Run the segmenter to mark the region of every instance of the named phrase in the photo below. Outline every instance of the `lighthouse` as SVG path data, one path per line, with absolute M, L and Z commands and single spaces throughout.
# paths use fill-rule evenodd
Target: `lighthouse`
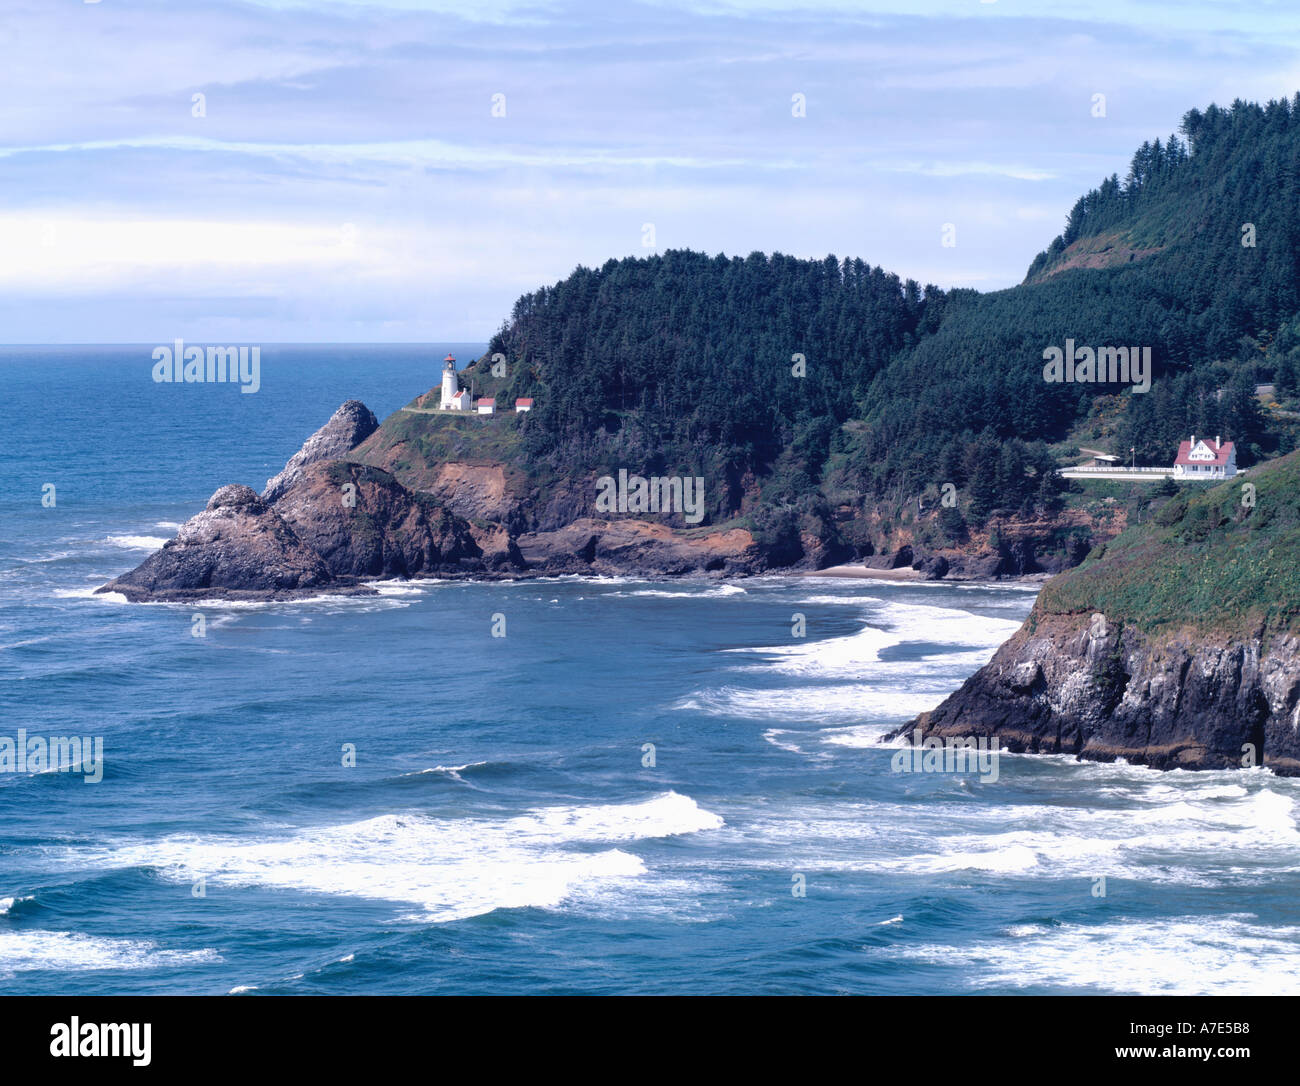
M 460 390 L 455 367 L 455 357 L 449 354 L 444 361 L 444 371 L 442 377 L 440 403 L 440 410 L 468 410 L 470 397 L 468 392 Z

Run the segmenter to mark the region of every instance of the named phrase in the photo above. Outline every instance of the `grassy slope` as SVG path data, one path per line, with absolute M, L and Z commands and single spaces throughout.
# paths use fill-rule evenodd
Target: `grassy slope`
M 1264 624 L 1273 631 L 1300 627 L 1300 453 L 1294 453 L 1255 469 L 1248 475 L 1213 487 L 1185 486 L 1145 523 L 1133 526 L 1078 567 L 1054 579 L 1044 589 L 1038 603 L 1043 612 L 1061 614 L 1102 611 L 1110 621 L 1135 625 L 1147 632 L 1192 627 L 1238 636 Z M 1243 506 L 1243 487 L 1247 482 L 1255 487 L 1255 506 Z
M 407 485 L 418 490 L 431 486 L 442 463 L 503 464 L 509 478 L 523 486 L 528 473 L 522 451 L 520 428 L 522 418 L 511 409 L 489 416 L 455 412 L 430 414 L 400 409 L 382 421 L 379 429 L 348 457 L 368 464 L 385 465 Z M 428 400 L 421 396 L 407 406 L 415 407 Z

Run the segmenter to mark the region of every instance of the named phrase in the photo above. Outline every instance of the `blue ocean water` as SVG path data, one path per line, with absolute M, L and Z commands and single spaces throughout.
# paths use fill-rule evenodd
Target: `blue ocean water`
M 876 737 L 957 687 L 1025 617 L 1033 586 L 914 585 L 789 576 L 729 583 L 564 578 L 520 583 L 384 583 L 377 598 L 324 598 L 279 605 L 131 606 L 92 589 L 139 562 L 225 482 L 262 485 L 345 398 L 361 398 L 381 417 L 434 383 L 442 355 L 477 353 L 483 346 L 265 348 L 258 394 L 230 385 L 162 386 L 150 381 L 150 348 L 0 348 L 0 736 L 103 736 L 103 781 L 62 773 L 0 773 L 0 993 L 824 993 L 1295 992 L 1300 990 L 1300 845 L 1295 806 L 1300 784 L 1263 773 L 1176 773 L 1003 755 L 997 776 L 895 773 Z M 806 616 L 807 637 L 791 636 L 795 613 Z M 56 485 L 57 505 L 41 506 L 44 484 Z M 192 637 L 194 613 L 205 615 L 206 637 Z M 506 637 L 491 637 L 495 615 L 505 615 Z

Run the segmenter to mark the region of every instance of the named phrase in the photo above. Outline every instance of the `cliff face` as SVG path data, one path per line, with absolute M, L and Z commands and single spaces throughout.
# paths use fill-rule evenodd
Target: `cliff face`
M 1059 572 L 1078 564 L 1092 546 L 1112 538 L 1123 525 L 1123 512 L 1100 519 L 1070 508 L 1050 516 L 1002 516 L 979 529 L 963 530 L 962 539 L 942 542 L 933 504 L 921 514 L 886 503 L 849 502 L 779 529 L 763 503 L 763 480 L 750 473 L 709 473 L 706 484 L 726 492 L 724 523 L 704 546 L 702 533 L 678 517 L 609 516 L 595 510 L 598 479 L 607 469 L 559 468 L 535 461 L 527 452 L 523 418 L 507 414 L 486 419 L 430 409 L 438 397 L 432 392 L 390 415 L 346 457 L 385 470 L 410 490 L 428 495 L 478 528 L 490 524 L 518 542 L 530 565 L 556 572 L 585 569 L 658 575 L 715 570 L 734 576 L 781 569 L 808 571 L 861 560 L 876 568 L 914 567 L 929 578 L 976 579 Z M 598 537 L 594 553 L 588 545 L 593 534 Z
M 705 572 L 754 573 L 763 566 L 751 533 L 740 529 L 678 533 L 664 524 L 633 520 L 609 520 L 585 517 L 555 531 L 527 533 L 518 538 L 520 552 L 528 566 L 551 573 L 624 574 L 631 572 L 668 576 Z
M 98 590 L 120 592 L 132 601 L 200 599 L 241 593 L 290 594 L 331 585 L 335 578 L 319 554 L 302 542 L 282 517 L 246 486 L 227 485 L 214 494 L 203 511 L 185 523 L 172 540 L 135 569 Z
M 678 514 L 671 517 L 608 516 L 595 510 L 599 473 L 576 470 L 566 474 L 529 475 L 529 458 L 520 445 L 520 419 L 509 414 L 489 419 L 430 411 L 424 404 L 438 401 L 432 393 L 395 413 L 350 452 L 348 459 L 389 471 L 403 486 L 433 500 L 467 521 L 489 568 L 544 574 L 632 574 L 666 576 L 711 572 L 738 576 L 800 564 L 800 568 L 819 568 L 832 562 L 815 539 L 786 556 L 761 547 L 746 528 L 693 528 Z
M 99 589 L 123 593 L 130 600 L 178 601 L 211 598 L 286 597 L 324 591 L 371 591 L 360 586 L 363 579 L 486 573 L 523 564 L 511 540 L 491 528 L 478 530 L 427 495 L 412 493 L 386 471 L 340 459 L 377 426 L 374 416 L 358 401 L 349 401 L 317 432 L 270 482 L 261 498 L 247 486 L 229 484 L 216 492 L 203 511 L 182 525 L 176 536 L 136 568 Z
M 406 490 L 390 475 L 375 468 L 327 459 L 302 468 L 295 481 L 276 503 L 276 510 L 304 544 L 320 556 L 335 577 L 410 577 L 452 569 L 483 570 L 483 555 L 466 522 L 428 498 Z
M 977 531 L 968 530 L 960 541 L 937 546 L 925 535 L 925 522 L 891 523 L 887 511 L 874 508 L 860 518 L 867 535 L 889 541 L 878 552 L 864 558 L 867 568 L 890 569 L 909 567 L 923 573 L 927 579 L 976 580 L 1062 572 L 1078 565 L 1094 546 L 1110 541 L 1125 525 L 1122 511 L 1107 521 L 1094 520 L 1081 511 L 1066 509 L 1051 517 L 1003 517 Z
M 527 522 L 511 512 L 500 467 L 467 470 L 448 464 L 437 475 L 437 495 L 413 490 L 384 468 L 358 461 L 377 425 L 372 413 L 357 401 L 348 401 L 269 482 L 262 497 L 243 485 L 221 487 L 203 511 L 182 526 L 176 537 L 134 569 L 99 589 L 123 593 L 132 601 L 180 601 L 219 598 L 289 597 L 324 591 L 366 592 L 365 579 L 447 576 L 511 577 L 568 573 L 674 575 L 711 571 L 746 574 L 764 566 L 751 534 L 743 530 L 677 532 L 663 522 L 579 517 L 545 531 L 527 531 Z
M 1048 582 L 1025 624 L 984 667 L 938 707 L 897 730 L 893 736 L 997 736 L 1011 751 L 1065 753 L 1096 760 L 1123 759 L 1160 768 L 1224 768 L 1263 765 L 1283 775 L 1300 775 L 1300 502 L 1300 453 L 1294 453 L 1216 487 L 1185 487 L 1142 525 L 1128 529 L 1079 567 Z
M 1292 637 L 1209 638 L 1194 628 L 1155 636 L 1110 623 L 1103 615 L 1046 616 L 1037 608 L 1025 625 L 956 693 L 894 734 L 910 737 L 917 728 L 925 736 L 995 736 L 1012 752 L 1061 753 L 1097 761 L 1125 760 L 1162 769 L 1223 769 L 1262 764 L 1283 775 L 1300 775 L 1300 639 Z
M 359 401 L 351 400 L 344 403 L 324 426 L 313 434 L 286 464 L 283 470 L 267 482 L 261 498 L 269 503 L 274 503 L 294 485 L 308 466 L 319 462 L 340 459 L 371 435 L 378 427 L 378 421 L 372 412 Z

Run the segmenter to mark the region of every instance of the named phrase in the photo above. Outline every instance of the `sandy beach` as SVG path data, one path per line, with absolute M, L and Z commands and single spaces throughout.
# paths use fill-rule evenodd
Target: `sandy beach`
M 874 569 L 859 565 L 842 565 L 809 572 L 805 576 L 884 580 L 891 581 L 903 581 L 924 580 L 924 574 L 907 566 L 893 569 Z

